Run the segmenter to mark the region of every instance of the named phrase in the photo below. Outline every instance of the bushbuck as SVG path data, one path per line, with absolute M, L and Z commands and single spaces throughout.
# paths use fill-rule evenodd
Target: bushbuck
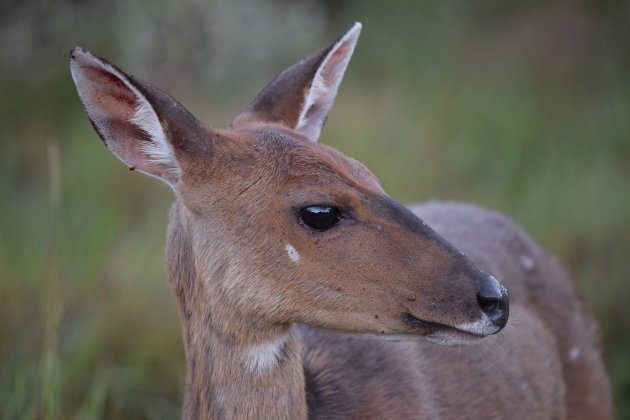
M 362 28 L 357 22 L 333 44 L 303 59 L 280 74 L 224 129 L 208 128 L 165 93 L 77 46 L 70 54 L 71 74 L 91 123 L 110 151 L 131 168 L 165 181 L 175 193 L 167 235 L 167 271 L 178 306 L 186 358 L 185 392 L 182 411 L 183 418 L 339 419 L 588 419 L 612 417 L 609 387 L 600 354 L 597 327 L 575 286 L 559 263 L 507 218 L 478 206 L 440 201 L 405 207 L 386 194 L 375 177 L 364 165 L 317 141 Z M 504 329 L 508 320 L 508 291 L 511 323 Z

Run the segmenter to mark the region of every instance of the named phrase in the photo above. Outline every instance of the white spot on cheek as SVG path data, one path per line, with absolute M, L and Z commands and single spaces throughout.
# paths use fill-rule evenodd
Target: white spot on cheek
M 285 247 L 286 250 L 289 257 L 293 262 L 297 262 L 298 261 L 300 257 L 298 252 L 297 251 L 291 244 L 287 244 Z

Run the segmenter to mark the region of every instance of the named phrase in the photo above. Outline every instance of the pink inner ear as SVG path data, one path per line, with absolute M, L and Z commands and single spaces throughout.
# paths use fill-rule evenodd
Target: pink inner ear
M 91 105 L 98 112 L 107 117 L 107 119 L 129 121 L 134 115 L 136 110 L 137 100 L 136 95 L 119 79 L 115 76 L 99 67 L 87 66 L 84 70 L 87 77 L 93 85 L 97 85 L 89 92 Z
M 348 50 L 350 47 L 350 41 L 345 41 L 341 46 L 337 48 L 334 52 L 329 58 L 325 64 L 320 74 L 324 82 L 328 86 L 333 85 L 338 76 L 337 73 L 339 71 L 339 67 L 344 61 L 347 58 Z

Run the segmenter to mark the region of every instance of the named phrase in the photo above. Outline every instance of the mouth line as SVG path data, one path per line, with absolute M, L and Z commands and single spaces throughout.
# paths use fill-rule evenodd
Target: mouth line
M 415 328 L 427 331 L 427 336 L 439 332 L 452 332 L 461 335 L 477 338 L 484 338 L 486 335 L 463 330 L 444 324 L 422 320 L 414 316 L 408 312 L 403 312 L 401 315 L 403 322 Z

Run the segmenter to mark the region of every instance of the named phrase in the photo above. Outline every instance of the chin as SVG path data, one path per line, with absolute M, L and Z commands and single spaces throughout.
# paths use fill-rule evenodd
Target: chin
M 455 346 L 470 345 L 478 343 L 485 339 L 488 335 L 481 335 L 453 329 L 454 330 L 436 332 L 424 337 L 426 341 L 443 346 Z

